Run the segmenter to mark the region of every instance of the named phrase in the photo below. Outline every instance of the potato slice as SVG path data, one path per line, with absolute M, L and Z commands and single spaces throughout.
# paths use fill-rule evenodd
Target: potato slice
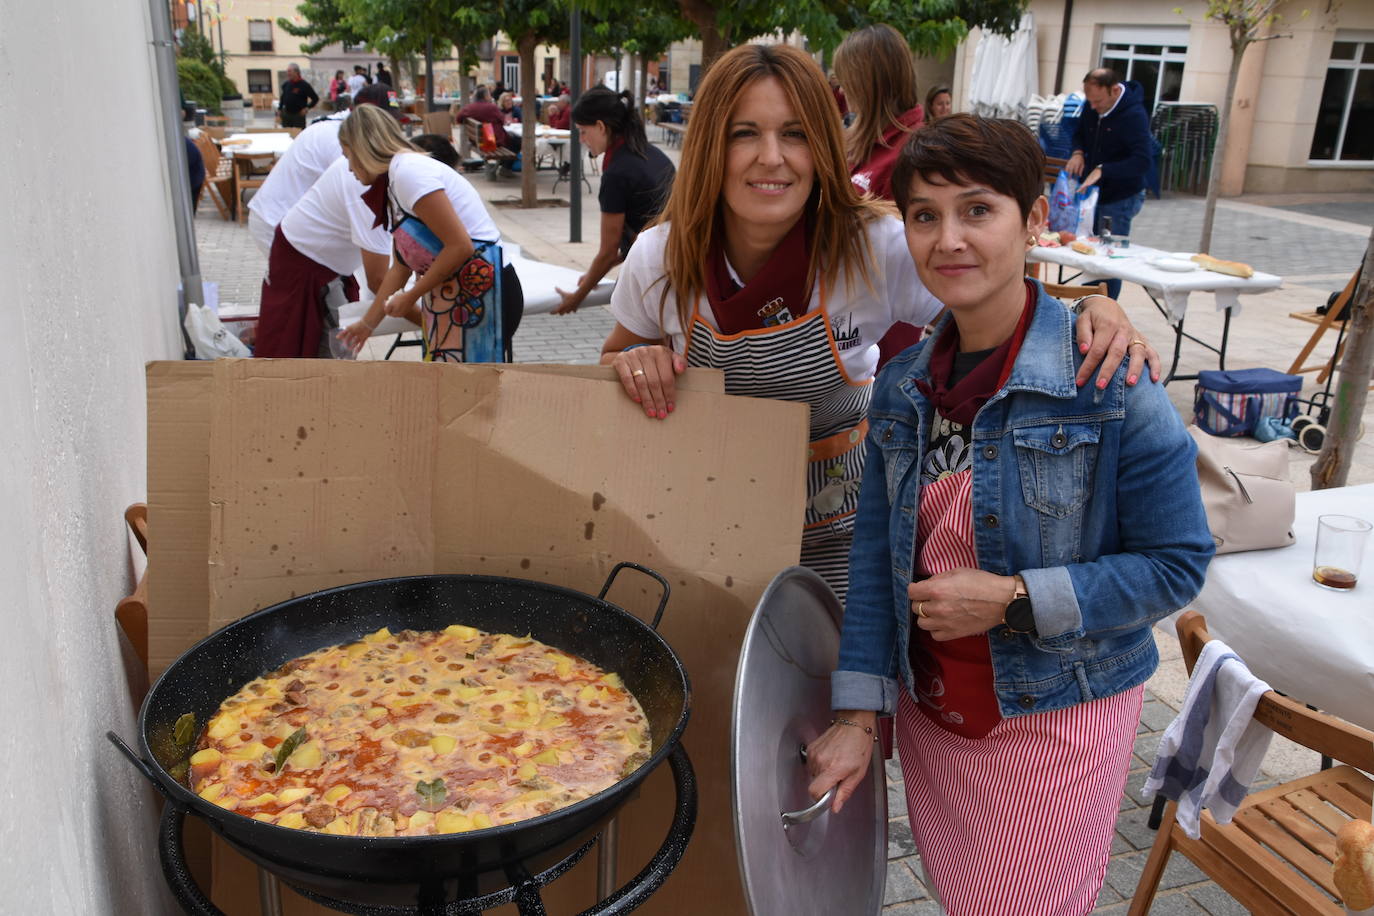
M 215 764 L 219 763 L 222 756 L 220 752 L 213 748 L 206 748 L 197 752 L 190 757 L 190 764 L 194 766 L 199 766 Z
M 339 784 L 332 787 L 325 792 L 323 797 L 326 802 L 333 804 L 351 793 L 351 788 L 345 785 Z
M 443 834 L 463 832 L 473 829 L 473 825 L 471 819 L 465 815 L 446 811 L 438 815 L 436 821 L 436 832 Z

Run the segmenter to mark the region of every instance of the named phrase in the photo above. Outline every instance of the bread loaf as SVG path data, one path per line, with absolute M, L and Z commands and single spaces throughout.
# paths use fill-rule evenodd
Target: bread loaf
M 1337 854 L 1333 866 L 1333 881 L 1346 907 L 1351 910 L 1362 910 L 1374 907 L 1374 825 L 1367 821 L 1353 820 L 1343 826 L 1338 833 L 1336 842 Z
M 1084 254 L 1095 254 L 1097 249 L 1091 244 L 1082 240 L 1076 240 L 1071 243 L 1072 250 Z
M 1221 260 L 1206 254 L 1197 254 L 1192 256 L 1191 260 L 1205 269 L 1215 272 L 1242 278 L 1251 278 L 1254 274 L 1253 268 L 1247 264 L 1239 262 Z

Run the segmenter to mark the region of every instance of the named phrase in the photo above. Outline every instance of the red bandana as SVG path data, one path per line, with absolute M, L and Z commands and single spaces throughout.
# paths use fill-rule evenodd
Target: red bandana
M 1005 383 L 1010 374 L 1035 309 L 1035 286 L 1027 279 L 1025 304 L 1020 318 L 1012 335 L 951 389 L 948 382 L 959 345 L 958 325 L 952 321 L 934 343 L 929 365 L 928 378 L 917 382 L 917 388 L 932 404 L 943 418 L 965 426 L 971 426 L 978 411 Z
M 367 191 L 362 195 L 362 199 L 372 212 L 375 218 L 372 228 L 382 227 L 387 230 L 391 229 L 388 202 L 389 172 L 383 172 L 369 187 Z
M 624 144 L 624 138 L 617 138 L 612 140 L 605 151 L 601 168 L 603 172 L 609 169 L 613 156 Z
M 811 258 L 811 250 L 807 218 L 800 218 L 781 241 L 757 275 L 741 288 L 731 275 L 724 251 L 719 227 L 708 255 L 706 278 L 707 297 L 720 332 L 727 335 L 783 324 L 801 317 L 809 311 L 810 291 L 807 286 L 807 276 Z

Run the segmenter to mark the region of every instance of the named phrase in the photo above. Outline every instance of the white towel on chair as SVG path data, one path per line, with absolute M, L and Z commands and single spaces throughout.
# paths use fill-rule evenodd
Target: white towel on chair
M 1271 688 L 1254 676 L 1245 664 L 1223 641 L 1212 639 L 1204 646 L 1191 678 L 1182 710 L 1163 734 L 1154 766 L 1143 790 L 1147 797 L 1159 792 L 1178 803 L 1176 818 L 1188 837 L 1199 838 L 1201 809 L 1207 807 L 1220 825 L 1229 823 L 1257 774 L 1273 733 L 1252 718 L 1260 697 Z

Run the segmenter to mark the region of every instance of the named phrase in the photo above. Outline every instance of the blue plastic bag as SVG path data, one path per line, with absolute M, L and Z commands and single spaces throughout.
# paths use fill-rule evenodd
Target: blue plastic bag
M 1054 183 L 1050 199 L 1049 218 L 1049 231 L 1067 231 L 1077 233 L 1079 218 L 1078 206 L 1076 196 L 1079 182 L 1077 178 L 1068 174 L 1065 170 L 1061 169 Z

